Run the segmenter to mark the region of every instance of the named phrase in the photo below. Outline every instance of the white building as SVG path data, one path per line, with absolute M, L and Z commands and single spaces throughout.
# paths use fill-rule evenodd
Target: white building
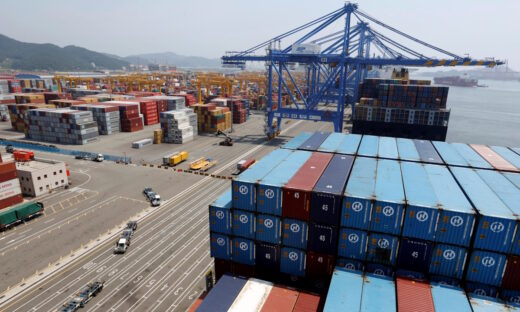
M 50 192 L 55 189 L 68 185 L 68 180 L 66 166 L 64 162 L 55 161 L 43 159 L 34 159 L 36 160 L 25 162 L 17 162 L 16 166 L 17 170 L 22 192 L 25 195 L 36 197 Z

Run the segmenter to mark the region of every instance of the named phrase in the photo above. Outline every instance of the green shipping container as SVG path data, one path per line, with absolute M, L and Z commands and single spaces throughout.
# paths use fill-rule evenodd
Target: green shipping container
M 29 202 L 17 206 L 13 208 L 16 212 L 16 217 L 17 215 L 18 220 L 22 220 L 26 218 L 31 215 L 41 211 L 43 207 L 42 203 L 36 202 Z
M 16 213 L 14 208 L 9 208 L 11 209 L 6 209 L 0 210 L 0 228 L 2 228 L 8 225 L 17 221 L 17 218 Z

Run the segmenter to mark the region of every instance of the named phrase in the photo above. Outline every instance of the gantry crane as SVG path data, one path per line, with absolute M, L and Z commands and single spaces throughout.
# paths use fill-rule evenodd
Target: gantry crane
M 358 4 L 347 3 L 339 9 L 241 52 L 228 52 L 222 58 L 223 65 L 229 67 L 238 67 L 244 69 L 247 61 L 265 62 L 267 86 L 266 120 L 265 133 L 270 139 L 279 133 L 282 118 L 298 119 L 334 122 L 334 132 L 341 132 L 343 127 L 344 110 L 347 105 L 351 105 L 354 113 L 354 103 L 358 96 L 358 84 L 365 78 L 368 68 L 392 65 L 396 66 L 419 67 L 452 66 L 487 66 L 491 67 L 504 63 L 494 59 L 476 60 L 449 52 L 416 38 L 386 24 L 358 9 Z M 297 71 L 306 73 L 306 80 L 303 85 L 294 79 Z M 290 105 L 283 107 L 281 101 L 284 94 L 290 98 Z

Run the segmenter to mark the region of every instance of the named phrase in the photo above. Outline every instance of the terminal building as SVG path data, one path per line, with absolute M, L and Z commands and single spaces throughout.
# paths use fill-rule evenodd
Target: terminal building
M 68 185 L 68 179 L 66 166 L 64 162 L 55 161 L 43 159 L 34 159 L 36 160 L 25 162 L 17 162 L 16 166 L 23 196 L 24 195 L 35 197 L 52 192 L 52 190 Z

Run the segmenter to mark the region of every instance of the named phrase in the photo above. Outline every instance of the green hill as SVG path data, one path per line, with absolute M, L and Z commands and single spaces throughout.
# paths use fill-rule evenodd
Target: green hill
M 15 40 L 0 34 L 0 68 L 23 70 L 38 70 L 61 71 L 104 69 L 120 69 L 124 66 L 129 66 L 128 62 L 105 54 L 92 51 L 84 48 L 73 46 L 60 47 L 52 44 L 42 44 L 26 43 Z

